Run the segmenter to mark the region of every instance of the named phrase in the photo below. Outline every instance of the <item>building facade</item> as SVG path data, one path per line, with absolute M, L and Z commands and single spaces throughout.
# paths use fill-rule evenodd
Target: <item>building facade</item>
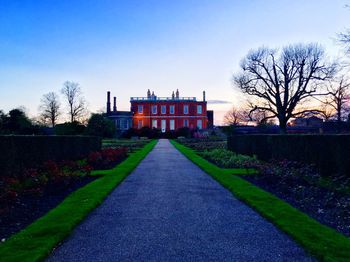
M 205 92 L 203 92 L 203 101 L 197 101 L 195 97 L 180 97 L 178 90 L 169 97 L 158 97 L 153 93 L 148 90 L 146 97 L 131 97 L 131 110 L 133 113 L 133 128 L 138 129 L 145 127 L 155 128 L 159 129 L 163 132 L 175 130 L 179 128 L 186 127 L 192 129 L 196 128 L 201 129 L 206 129 L 208 124 L 207 111 L 207 103 L 205 100 Z
M 129 111 L 119 111 L 117 110 L 116 101 L 116 97 L 113 98 L 113 110 L 111 110 L 110 93 L 108 90 L 107 95 L 107 107 L 106 113 L 107 117 L 113 121 L 114 121 L 116 128 L 117 133 L 121 133 L 131 128 L 132 128 L 132 121 L 133 113 Z
M 183 127 L 187 127 L 191 129 L 205 129 L 213 125 L 213 111 L 207 111 L 207 104 L 204 91 L 202 101 L 197 101 L 196 97 L 180 97 L 178 90 L 172 93 L 171 97 L 157 97 L 152 91 L 152 95 L 149 89 L 146 97 L 130 97 L 131 108 L 131 112 L 121 111 L 117 111 L 116 102 L 116 97 L 114 97 L 114 101 L 113 110 L 111 110 L 110 96 L 110 92 L 107 93 L 107 116 L 115 122 L 118 131 L 122 131 L 130 128 L 139 129 L 146 127 L 159 129 L 163 132 L 172 131 Z M 208 124 L 208 114 L 210 119 Z

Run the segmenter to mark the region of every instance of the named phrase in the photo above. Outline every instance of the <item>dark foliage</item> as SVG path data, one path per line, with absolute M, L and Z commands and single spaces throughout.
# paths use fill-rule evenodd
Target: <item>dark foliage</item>
M 60 161 L 70 159 L 80 159 L 86 157 L 90 152 L 100 150 L 101 146 L 101 139 L 97 137 L 79 136 L 0 136 L 0 156 L 1 176 L 15 176 L 21 173 L 25 168 L 36 167 L 42 163 L 49 160 Z
M 253 166 L 259 170 L 259 174 L 242 177 L 245 179 L 272 193 L 282 199 L 316 219 L 322 223 L 332 227 L 350 237 L 350 207 L 349 184 L 349 180 L 344 177 L 340 178 L 335 177 L 328 179 L 322 178 L 315 170 L 313 166 L 303 164 L 295 161 L 282 160 L 280 161 L 274 161 L 267 163 L 260 162 L 260 164 Z
M 55 127 L 55 134 L 58 135 L 83 135 L 85 131 L 86 127 L 78 122 L 68 122 L 61 124 L 57 124 Z
M 25 112 L 21 109 L 14 109 L 8 112 L 8 114 L 4 114 L 1 110 L 0 113 L 0 134 L 7 134 L 26 135 L 41 134 L 42 132 L 42 127 L 39 126 L 32 123 L 30 119 L 26 116 Z
M 236 135 L 228 138 L 228 148 L 233 151 L 238 153 L 252 156 L 256 155 L 258 159 L 268 161 L 272 159 L 286 159 L 316 165 L 318 171 L 323 176 L 345 175 L 349 177 L 350 175 L 350 135 Z
M 106 138 L 111 138 L 115 136 L 116 128 L 114 122 L 101 114 L 92 114 L 88 122 L 88 124 L 86 130 L 86 134 L 88 135 L 101 137 Z
M 117 149 L 110 148 L 106 148 L 100 151 L 91 152 L 88 156 L 87 161 L 88 164 L 94 168 L 92 169 L 101 170 L 110 169 L 114 167 L 117 164 L 126 158 L 127 156 L 128 149 L 125 147 L 115 148 Z

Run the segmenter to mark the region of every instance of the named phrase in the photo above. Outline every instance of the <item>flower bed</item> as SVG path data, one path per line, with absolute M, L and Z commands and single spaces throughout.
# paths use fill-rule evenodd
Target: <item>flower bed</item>
M 91 152 L 89 155 L 87 159 L 87 163 L 95 170 L 104 170 L 109 169 L 113 167 L 117 164 L 124 160 L 127 156 L 128 149 L 125 147 L 121 147 L 119 148 L 107 148 L 100 150 L 102 151 Z
M 259 161 L 256 158 L 243 155 L 237 154 L 231 151 L 224 149 L 214 149 L 212 150 L 207 150 L 199 153 L 201 156 L 209 161 L 222 168 L 251 168 L 256 166 L 259 165 Z
M 97 169 L 101 170 L 106 169 L 110 169 L 122 161 L 127 157 L 127 148 L 124 147 L 115 149 L 109 148 L 90 153 L 87 159 L 76 161 L 62 161 L 58 162 L 52 161 L 47 161 L 37 168 L 26 169 L 21 175 L 13 177 L 1 177 L 0 182 L 0 239 L 4 239 L 26 226 L 58 204 L 69 194 L 69 193 L 97 178 L 89 176 L 92 170 Z
M 259 174 L 244 176 L 243 178 L 254 184 L 275 195 L 324 224 L 329 226 L 350 237 L 350 196 L 349 183 L 344 176 L 341 181 L 325 179 L 318 174 L 313 167 L 293 161 L 284 160 L 282 161 L 276 161 L 269 163 L 261 163 L 259 169 Z

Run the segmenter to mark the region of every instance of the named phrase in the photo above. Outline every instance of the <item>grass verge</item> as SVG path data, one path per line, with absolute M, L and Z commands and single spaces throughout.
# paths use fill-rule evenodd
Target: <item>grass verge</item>
M 105 198 L 117 185 L 121 183 L 126 176 L 131 173 L 140 162 L 153 148 L 158 141 L 154 140 L 141 149 L 133 153 L 125 160 L 116 167 L 110 170 L 105 170 L 105 175 L 72 193 L 60 204 L 56 207 L 27 227 L 7 240 L 7 241 L 0 245 L 0 261 L 5 262 L 25 262 L 40 261 L 47 257 L 55 246 L 56 246 L 70 234 L 76 225 L 82 221 L 90 212 L 103 202 Z
M 180 144 L 175 141 L 170 141 L 174 146 L 188 158 L 230 191 L 239 199 L 243 201 L 253 208 L 264 217 L 290 236 L 311 254 L 321 261 L 337 261 L 341 262 L 349 261 L 350 255 L 350 239 L 329 227 L 323 225 L 302 212 L 294 208 L 287 203 L 273 195 L 253 185 L 240 177 L 229 174 L 222 169 L 218 167 L 199 156 L 191 149 Z

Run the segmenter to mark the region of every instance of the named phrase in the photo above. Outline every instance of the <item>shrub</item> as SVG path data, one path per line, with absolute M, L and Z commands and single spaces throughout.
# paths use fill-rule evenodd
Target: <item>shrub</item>
M 77 122 L 68 122 L 61 124 L 57 124 L 55 127 L 55 134 L 58 135 L 83 135 L 86 128 L 85 126 Z
M 86 134 L 94 136 L 104 137 L 106 138 L 110 138 L 114 137 L 116 132 L 116 128 L 114 122 L 101 114 L 92 114 L 89 120 L 88 119 L 88 124 L 86 130 Z
M 256 158 L 248 156 L 236 154 L 228 150 L 222 149 L 216 149 L 209 151 L 205 151 L 201 153 L 201 156 L 212 162 L 218 166 L 224 168 L 249 168 L 256 167 L 259 163 L 259 162 Z
M 100 151 L 92 152 L 88 155 L 87 162 L 92 168 L 97 169 L 109 169 L 116 165 L 118 163 L 125 159 L 127 156 L 127 148 L 123 147 L 119 148 L 115 149 L 111 148 L 107 148 Z
M 259 159 L 267 161 L 272 159 L 279 160 L 287 159 L 308 164 L 313 164 L 316 166 L 317 170 L 322 176 L 343 175 L 350 177 L 350 135 L 236 135 L 228 138 L 228 148 L 233 151 L 242 154 L 251 155 L 256 155 Z
M 101 139 L 96 137 L 72 136 L 0 136 L 0 156 L 1 176 L 11 176 L 20 175 L 25 169 L 32 168 L 38 168 L 43 163 L 50 160 L 54 161 L 71 160 L 81 159 L 87 156 L 92 151 L 100 150 L 101 146 Z

